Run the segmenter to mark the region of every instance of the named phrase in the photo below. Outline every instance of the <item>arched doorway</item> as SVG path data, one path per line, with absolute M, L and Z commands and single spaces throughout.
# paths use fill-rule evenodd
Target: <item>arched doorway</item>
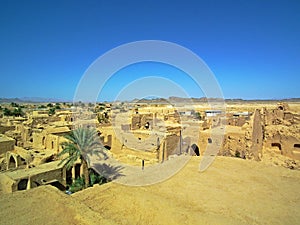
M 271 143 L 271 147 L 274 147 L 281 151 L 282 150 L 281 145 L 280 143 Z
M 150 127 L 150 123 L 148 122 L 146 122 L 145 126 L 144 124 L 145 129 L 149 129 Z
M 196 144 L 192 144 L 191 149 L 192 150 L 191 153 L 193 155 L 200 156 L 200 153 L 199 148 Z
M 17 166 L 17 165 L 16 161 L 12 155 L 9 157 L 8 165 L 8 169 L 16 168 Z
M 283 106 L 278 106 L 278 110 L 284 110 Z
M 76 164 L 75 167 L 75 172 L 74 170 L 75 174 L 74 175 L 75 179 L 79 178 L 81 174 L 80 173 L 81 168 L 81 164 Z
M 208 138 L 208 144 L 211 144 L 212 143 L 212 139 L 210 138 Z
M 112 147 L 108 145 L 104 145 L 104 149 L 105 148 L 108 150 L 112 149 L 110 148 Z
M 42 144 L 45 148 L 45 135 L 42 139 Z
M 68 185 L 72 184 L 72 169 L 70 168 L 71 169 L 67 169 L 66 172 L 66 184 L 70 184 Z

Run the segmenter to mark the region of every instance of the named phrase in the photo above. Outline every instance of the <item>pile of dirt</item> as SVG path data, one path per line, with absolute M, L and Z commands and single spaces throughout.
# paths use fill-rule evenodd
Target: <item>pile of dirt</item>
M 99 224 L 99 221 L 104 224 L 114 224 L 103 218 L 99 214 L 92 211 L 85 205 L 55 188 L 55 187 L 48 185 L 25 191 L 20 191 L 9 194 L 0 195 L 0 225 L 9 225 L 16 224 L 20 225 L 37 224 L 58 224 L 62 225 L 75 224 Z
M 51 187 L 41 187 L 34 189 L 0 196 L 0 224 L 129 224 L 297 224 L 300 220 L 299 210 L 300 206 L 300 171 L 291 170 L 277 166 L 267 165 L 262 162 L 251 161 L 234 158 L 222 157 L 217 157 L 213 164 L 204 172 L 199 172 L 199 164 L 202 157 L 193 157 L 183 169 L 171 178 L 161 183 L 149 186 L 134 187 L 113 183 L 106 184 L 101 186 L 97 185 L 69 196 Z

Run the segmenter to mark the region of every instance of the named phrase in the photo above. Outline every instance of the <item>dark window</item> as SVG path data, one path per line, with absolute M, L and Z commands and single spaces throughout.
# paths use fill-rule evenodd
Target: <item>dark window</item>
M 18 190 L 26 190 L 27 189 L 28 179 L 24 179 L 20 180 L 20 182 L 18 184 Z
M 274 147 L 278 147 L 279 150 L 281 150 L 281 144 L 279 143 L 272 143 L 271 146 Z
M 197 156 L 201 156 L 200 155 L 199 147 L 195 144 L 194 144 L 191 146 L 192 152 L 193 150 L 192 154 L 196 154 Z

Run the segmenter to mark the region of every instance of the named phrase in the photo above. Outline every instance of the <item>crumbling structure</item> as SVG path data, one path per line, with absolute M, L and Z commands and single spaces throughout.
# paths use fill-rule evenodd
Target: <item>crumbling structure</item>
M 1 185 L 9 184 L 4 189 L 8 191 L 22 190 L 44 184 L 58 182 L 64 185 L 82 175 L 82 165 L 78 161 L 69 171 L 57 164 L 60 160 L 57 156 L 62 150 L 61 143 L 66 141 L 65 137 L 73 128 L 94 126 L 98 131 L 99 137 L 103 145 L 109 152 L 110 156 L 120 161 L 134 165 L 139 165 L 143 161 L 146 166 L 157 163 L 161 163 L 175 156 L 184 154 L 195 156 L 201 156 L 206 154 L 208 149 L 214 144 L 218 149 L 217 155 L 235 157 L 244 159 L 271 162 L 292 169 L 300 169 L 300 138 L 299 134 L 300 116 L 297 111 L 292 111 L 286 103 L 279 103 L 273 107 L 258 107 L 245 111 L 229 110 L 225 112 L 214 110 L 210 110 L 208 106 L 193 106 L 193 111 L 186 105 L 176 108 L 171 105 L 149 105 L 145 104 L 133 105 L 120 103 L 116 108 L 110 104 L 103 104 L 86 108 L 81 107 L 58 110 L 50 116 L 46 110 L 38 109 L 28 110 L 25 117 L 3 117 L 0 121 L 0 157 Z M 222 139 L 214 138 L 223 135 Z

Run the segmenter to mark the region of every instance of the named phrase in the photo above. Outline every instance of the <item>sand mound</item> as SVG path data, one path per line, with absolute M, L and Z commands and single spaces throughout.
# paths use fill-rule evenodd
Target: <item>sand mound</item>
M 21 191 L 10 194 L 5 194 L 0 196 L 0 224 L 4 225 L 8 224 L 12 225 L 19 224 L 17 225 L 38 224 L 62 224 L 60 225 L 69 224 L 99 224 L 99 219 L 102 224 L 113 224 L 106 220 L 83 204 L 77 201 L 72 197 L 65 194 L 54 187 L 50 186 L 40 186 L 40 187 L 25 191 Z
M 248 161 L 234 158 L 218 157 L 209 169 L 201 173 L 198 170 L 200 158 L 194 157 L 180 172 L 165 182 L 149 186 L 139 187 L 133 187 L 112 183 L 100 186 L 97 185 L 84 191 L 68 196 L 52 187 L 43 187 L 6 195 L 0 196 L 0 224 L 135 224 L 297 224 L 300 219 L 299 209 L 300 205 L 300 172 L 264 164 L 263 162 Z

